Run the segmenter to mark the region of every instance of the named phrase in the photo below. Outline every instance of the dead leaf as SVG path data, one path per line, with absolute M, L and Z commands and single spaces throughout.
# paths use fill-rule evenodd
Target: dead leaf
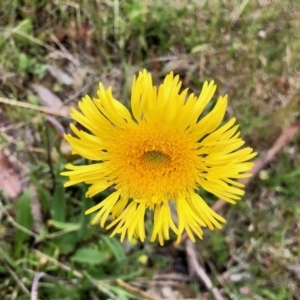
M 70 112 L 70 108 L 69 106 L 65 106 L 60 98 L 53 93 L 47 88 L 41 85 L 37 84 L 33 84 L 32 87 L 38 95 L 40 99 L 42 104 L 47 107 L 60 112 L 60 115 L 67 116 L 69 116 Z
M 165 75 L 172 71 L 173 71 L 176 73 L 184 73 L 188 71 L 192 72 L 195 70 L 196 66 L 191 60 L 189 57 L 183 57 L 175 60 L 171 60 L 165 64 L 161 72 L 161 74 Z
M 59 83 L 67 85 L 73 85 L 74 83 L 74 81 L 72 77 L 68 74 L 59 68 L 55 66 L 47 65 L 47 68 L 50 73 Z
M 64 139 L 61 142 L 60 148 L 60 152 L 63 156 L 64 157 L 68 159 L 72 159 L 72 157 L 76 159 L 77 157 L 78 156 L 73 156 L 72 153 L 73 149 L 68 142 Z
M 82 87 L 86 79 L 86 75 L 89 73 L 92 73 L 92 70 L 87 67 L 84 67 L 79 65 L 77 66 L 73 64 L 71 64 L 68 66 L 68 70 L 70 74 L 71 72 L 73 79 L 73 85 L 76 87 Z
M 242 286 L 239 290 L 241 294 L 245 295 L 249 295 L 250 291 L 249 287 L 247 286 Z
M 58 120 L 51 116 L 47 116 L 46 119 L 56 130 L 58 134 L 59 133 L 62 137 L 65 133 L 65 132 L 64 128 Z
M 14 199 L 20 194 L 22 189 L 20 180 L 19 176 L 7 158 L 1 150 L 0 152 L 0 190 L 2 190 L 4 196 L 10 199 Z
M 293 264 L 295 265 L 291 265 L 287 266 L 287 269 L 293 273 L 297 278 L 300 278 L 300 262 L 297 263 Z

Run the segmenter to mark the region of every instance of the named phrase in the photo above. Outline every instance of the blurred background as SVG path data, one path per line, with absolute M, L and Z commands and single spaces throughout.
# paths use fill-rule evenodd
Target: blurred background
M 278 0 L 180 1 L 176 0 L 86 1 L 2 0 L 0 7 L 0 191 L 0 299 L 59 299 L 63 300 L 132 299 L 300 299 L 300 161 L 299 157 L 300 57 L 300 5 L 299 1 Z M 203 241 L 197 241 L 195 247 L 183 242 L 176 246 L 172 240 L 162 247 L 150 242 L 119 243 L 118 237 L 110 239 L 109 233 L 89 224 L 89 217 L 84 216 L 85 209 L 108 195 L 103 193 L 92 199 L 85 199 L 84 194 L 88 186 L 78 185 L 67 189 L 63 188 L 64 179 L 59 175 L 66 163 L 79 159 L 71 155 L 70 146 L 63 140 L 63 134 L 69 130 L 69 111 L 86 94 L 95 95 L 100 80 L 106 87 L 113 86 L 114 97 L 128 106 L 132 76 L 143 68 L 149 69 L 158 85 L 169 71 L 173 71 L 181 77 L 184 88 L 189 87 L 191 92 L 198 93 L 204 81 L 214 79 L 218 86 L 217 95 L 229 94 L 229 104 L 226 119 L 236 116 L 247 145 L 259 152 L 255 177 L 247 186 L 244 198 L 234 206 L 225 205 L 217 209 L 228 221 L 222 230 L 205 232 Z M 211 293 L 208 285 L 195 268 L 198 263 L 216 291 Z M 218 200 L 211 198 L 208 202 L 212 205 Z

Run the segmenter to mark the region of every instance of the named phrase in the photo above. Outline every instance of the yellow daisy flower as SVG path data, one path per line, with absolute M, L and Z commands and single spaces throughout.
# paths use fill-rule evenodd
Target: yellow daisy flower
M 85 197 L 92 197 L 110 187 L 114 187 L 115 191 L 103 201 L 86 211 L 86 214 L 96 213 L 92 221 L 107 229 L 113 228 L 112 235 L 121 234 L 121 242 L 127 236 L 130 241 L 134 235 L 144 242 L 146 235 L 144 221 L 146 212 L 151 210 L 153 217 L 152 242 L 157 239 L 162 246 L 170 237 L 170 229 L 175 233 L 179 242 L 184 231 L 195 242 L 195 235 L 202 239 L 202 227 L 207 227 L 212 230 L 221 226 L 226 221 L 211 209 L 196 190 L 203 189 L 228 202 L 235 203 L 244 193 L 242 184 L 234 180 L 251 176 L 246 173 L 254 164 L 248 161 L 256 155 L 250 147 L 237 150 L 245 143 L 240 137 L 235 117 L 221 125 L 227 106 L 227 95 L 220 97 L 214 107 L 205 117 L 199 118 L 217 90 L 214 81 L 204 83 L 200 96 L 192 94 L 187 97 L 188 89 L 180 93 L 181 83 L 178 77 L 170 73 L 159 87 L 153 86 L 151 75 L 144 69 L 133 80 L 131 95 L 131 114 L 123 104 L 113 98 L 111 88 L 105 89 L 101 82 L 95 99 L 85 96 L 79 104 L 80 112 L 72 108 L 71 117 L 89 131 L 81 130 L 70 124 L 75 136 L 69 134 L 65 137 L 73 148 L 73 152 L 98 163 L 80 166 L 69 164 L 65 167 L 69 170 L 61 174 L 69 177 L 66 187 L 82 182 L 90 185 Z M 177 215 L 175 223 L 171 211 L 172 204 L 176 209 Z M 113 218 L 109 226 L 105 225 L 109 217 Z

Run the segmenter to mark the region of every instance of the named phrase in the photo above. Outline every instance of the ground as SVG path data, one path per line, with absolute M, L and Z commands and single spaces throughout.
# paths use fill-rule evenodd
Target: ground
M 195 1 L 63 1 L 6 1 L 0 6 L 0 190 L 0 299 L 38 299 L 56 299 L 72 300 L 87 299 L 270 299 L 300 299 L 300 204 L 299 108 L 300 90 L 300 4 L 296 1 L 265 0 Z M 149 69 L 158 85 L 169 70 L 179 74 L 185 86 L 196 94 L 205 80 L 214 79 L 218 86 L 217 95 L 229 94 L 229 104 L 226 119 L 236 115 L 246 145 L 253 147 L 258 153 L 256 176 L 247 185 L 245 197 L 234 206 L 227 205 L 216 208 L 228 221 L 222 230 L 205 231 L 204 239 L 191 245 L 187 240 L 176 246 L 171 240 L 164 248 L 149 242 L 121 243 L 97 226 L 91 227 L 83 211 L 92 205 L 93 199 L 85 199 L 86 185 L 80 185 L 67 189 L 63 188 L 64 179 L 59 175 L 67 162 L 76 160 L 63 137 L 64 132 L 68 132 L 69 110 L 86 94 L 94 94 L 100 80 L 107 87 L 112 85 L 115 97 L 128 106 L 132 75 L 143 68 Z M 205 276 L 218 292 L 209 291 Z M 195 267 L 198 263 L 205 275 L 201 277 Z M 108 195 L 109 191 L 96 197 L 98 201 Z M 218 200 L 208 195 L 211 206 Z

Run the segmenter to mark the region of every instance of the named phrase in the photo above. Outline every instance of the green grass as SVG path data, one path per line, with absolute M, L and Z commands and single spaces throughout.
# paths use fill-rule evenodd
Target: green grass
M 41 103 L 31 84 L 43 84 L 61 99 L 73 105 L 86 93 L 95 93 L 99 79 L 107 86 L 112 85 L 115 97 L 128 104 L 132 74 L 143 68 L 150 70 L 157 84 L 170 69 L 181 75 L 186 87 L 197 93 L 205 80 L 214 79 L 218 85 L 218 94 L 229 93 L 228 118 L 235 115 L 240 125 L 243 139 L 263 156 L 286 126 L 299 118 L 300 30 L 300 5 L 295 1 L 171 1 L 54 1 L 4 1 L 0 8 L 0 97 L 36 104 Z M 24 191 L 18 199 L 10 200 L 1 195 L 0 218 L 0 299 L 30 299 L 30 288 L 36 274 L 43 272 L 47 274 L 38 284 L 39 299 L 140 299 L 117 284 L 116 279 L 132 282 L 145 278 L 149 286 L 154 274 L 176 272 L 176 267 L 187 266 L 179 257 L 184 257 L 184 249 L 167 252 L 173 245 L 167 245 L 165 252 L 154 243 L 120 243 L 118 238 L 109 239 L 107 233 L 96 226 L 91 227 L 83 211 L 94 202 L 84 197 L 87 186 L 81 185 L 66 189 L 62 187 L 64 180 L 59 174 L 69 160 L 73 160 L 58 128 L 46 119 L 44 115 L 32 110 L 0 104 L 0 148 L 4 149 L 22 177 Z M 300 163 L 298 134 L 265 170 L 267 176 L 256 178 L 248 188 L 244 199 L 234 206 L 226 206 L 221 213 L 228 220 L 222 231 L 205 232 L 204 240 L 196 243 L 200 260 L 214 283 L 222 292 L 226 299 L 300 299 L 300 278 L 292 269 L 300 260 L 300 228 L 299 183 Z M 186 285 L 181 293 L 182 297 L 199 297 L 205 293 L 203 285 L 191 283 Z M 72 85 L 65 85 L 49 74 L 48 65 L 55 66 L 72 77 Z M 69 119 L 57 118 L 58 123 L 67 130 Z M 94 198 L 99 201 L 108 195 L 102 194 Z M 148 261 L 145 265 L 140 258 L 147 255 Z

